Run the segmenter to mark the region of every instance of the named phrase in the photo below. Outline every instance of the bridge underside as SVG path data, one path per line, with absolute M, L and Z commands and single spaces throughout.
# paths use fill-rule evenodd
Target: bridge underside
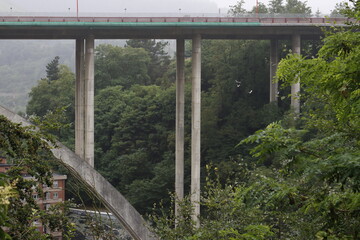
M 97 39 L 176 39 L 180 38 L 185 39 L 192 39 L 195 34 L 200 34 L 203 39 L 290 39 L 292 35 L 297 34 L 301 35 L 303 39 L 319 39 L 323 34 L 322 29 L 314 25 L 305 26 L 291 25 L 265 26 L 267 25 L 228 25 L 222 26 L 210 25 L 210 27 L 202 25 L 179 26 L 174 24 L 174 26 L 157 26 L 138 24 L 134 24 L 117 26 L 86 26 L 69 25 L 63 26 L 59 25 L 47 26 L 28 26 L 23 24 L 15 25 L 15 27 L 4 26 L 0 24 L 0 29 L 1 39 L 74 39 L 83 38 L 92 34 Z

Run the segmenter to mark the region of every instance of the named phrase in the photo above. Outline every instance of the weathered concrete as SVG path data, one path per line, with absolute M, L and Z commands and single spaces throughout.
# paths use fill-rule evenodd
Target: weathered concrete
M 293 109 L 295 113 L 300 113 L 300 79 L 297 79 L 297 83 L 292 84 L 291 89 L 291 106 Z M 294 34 L 292 37 L 292 52 L 295 54 L 301 54 L 301 38 L 299 34 Z
M 92 166 L 94 166 L 94 36 L 91 35 L 86 38 L 85 43 L 85 87 L 84 91 L 85 101 L 84 99 L 85 107 L 85 114 L 84 135 L 85 142 L 84 144 L 85 148 L 84 155 L 84 160 Z
M 84 71 L 84 39 L 76 39 L 76 78 L 75 101 L 75 153 L 84 160 L 85 156 L 85 146 L 84 148 L 85 140 L 84 132 L 85 116 L 85 111 L 84 107 L 85 103 L 84 92 L 85 88 Z
M 193 219 L 196 223 L 199 228 L 200 224 L 199 217 L 200 213 L 200 162 L 201 154 L 200 150 L 201 144 L 201 136 L 200 132 L 201 124 L 201 37 L 199 34 L 195 34 L 192 40 L 192 120 L 191 153 L 191 201 L 194 207 Z
M 278 42 L 277 39 L 272 39 L 270 45 L 270 102 L 274 102 L 278 100 L 278 82 L 275 82 L 273 81 L 276 74 L 276 72 L 279 60 L 278 46 Z
M 77 155 L 59 142 L 57 142 L 58 148 L 52 149 L 54 156 L 58 159 L 74 174 L 78 176 L 80 180 L 82 180 L 86 187 L 96 195 L 102 202 L 119 220 L 135 240 L 153 240 L 157 239 L 148 229 L 144 220 L 141 216 L 123 196 L 103 177 L 89 164 L 83 160 Z M 1 106 L 0 107 L 0 114 L 5 116 L 11 121 L 15 123 L 21 123 L 25 126 L 32 125 L 23 118 Z
M 184 44 L 184 39 L 177 39 L 177 48 L 176 55 L 177 53 L 176 86 L 176 136 L 175 173 L 175 191 L 177 200 L 182 200 L 184 196 L 184 107 L 185 101 L 184 96 L 185 74 L 184 70 L 185 62 L 184 53 L 185 49 Z M 175 204 L 175 215 L 178 216 L 178 204 Z

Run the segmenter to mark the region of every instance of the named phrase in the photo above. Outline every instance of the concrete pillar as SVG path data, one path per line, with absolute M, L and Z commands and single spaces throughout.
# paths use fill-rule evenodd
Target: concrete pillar
M 277 39 L 273 39 L 271 40 L 270 49 L 270 102 L 277 102 L 278 100 L 278 83 L 276 82 L 274 83 L 273 81 L 276 74 L 276 72 L 279 60 L 278 45 L 278 41 Z
M 176 86 L 176 136 L 175 173 L 175 190 L 176 196 L 178 200 L 182 200 L 184 196 L 184 102 L 185 104 L 184 95 L 185 75 L 184 68 L 185 64 L 184 51 L 184 39 L 177 39 L 177 48 L 176 55 L 177 53 Z M 175 207 L 175 215 L 179 216 L 178 204 L 176 202 Z
M 84 159 L 84 123 L 85 125 L 84 116 L 85 111 L 84 108 L 84 90 L 85 86 L 84 81 L 84 39 L 77 39 L 76 42 L 76 78 L 75 101 L 75 152 L 80 158 Z
M 199 33 L 193 37 L 192 42 L 192 117 L 191 158 L 191 201 L 194 207 L 194 212 L 193 219 L 196 223 L 199 228 L 200 225 L 198 216 L 200 215 L 200 151 L 201 137 L 200 133 L 201 121 L 201 37 Z
M 84 143 L 85 149 L 85 161 L 89 163 L 92 166 L 94 166 L 94 36 L 87 36 L 85 43 L 85 102 L 85 118 L 84 133 L 85 145 Z
M 300 113 L 300 79 L 296 79 L 298 80 L 297 83 L 293 84 L 291 87 L 291 107 L 294 109 L 295 113 Z M 301 54 L 301 38 L 299 34 L 296 34 L 292 36 L 292 52 L 295 54 Z

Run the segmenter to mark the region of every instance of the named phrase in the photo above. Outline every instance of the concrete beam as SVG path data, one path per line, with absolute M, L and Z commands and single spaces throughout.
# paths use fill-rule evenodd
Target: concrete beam
M 85 159 L 85 150 L 84 143 L 85 145 L 84 128 L 85 121 L 84 116 L 85 113 L 84 104 L 85 106 L 84 97 L 85 82 L 84 80 L 84 39 L 76 39 L 76 75 L 75 98 L 75 152 L 80 158 Z
M 69 169 L 71 173 L 76 175 L 84 184 L 114 215 L 135 240 L 154 240 L 158 238 L 147 229 L 147 224 L 141 216 L 129 202 L 99 173 L 88 163 L 84 161 L 77 155 L 59 142 L 56 142 L 58 147 L 51 150 L 55 157 Z M 11 121 L 15 123 L 20 123 L 26 127 L 32 124 L 18 115 L 1 106 L 0 107 L 0 115 L 3 115 Z
M 131 23 L 131 27 L 114 27 L 110 22 L 108 26 L 101 26 L 97 25 L 92 27 L 86 26 L 73 27 L 68 24 L 61 27 L 43 27 L 25 26 L 8 27 L 0 26 L 0 39 L 74 39 L 86 36 L 90 33 L 96 36 L 97 39 L 129 39 L 133 38 L 146 39 L 178 39 L 176 38 L 192 39 L 193 34 L 201 34 L 202 39 L 269 39 L 274 38 L 290 40 L 294 31 L 302 36 L 303 39 L 318 39 L 325 34 L 320 25 L 290 25 L 272 24 L 255 26 L 239 25 L 230 27 L 228 23 L 221 23 L 218 27 L 201 24 L 201 26 L 192 27 L 187 22 L 185 27 L 176 26 L 177 22 L 173 26 L 165 27 L 155 27 L 150 24 L 143 25 Z M 328 28 L 333 24 L 327 24 L 324 28 Z
M 92 166 L 94 166 L 94 36 L 88 36 L 85 41 L 85 88 L 84 93 L 85 99 L 84 103 L 85 107 L 85 125 L 84 125 L 85 153 L 84 160 Z
M 300 79 L 297 79 L 297 83 L 294 83 L 291 87 L 291 106 L 296 114 L 300 113 Z M 299 34 L 294 34 L 292 37 L 292 52 L 295 54 L 301 54 L 301 38 Z
M 184 68 L 185 64 L 184 51 L 185 53 L 185 43 L 184 39 L 177 39 L 177 48 L 176 52 L 177 56 L 176 83 L 176 130 L 175 169 L 175 187 L 176 199 L 180 201 L 183 199 L 184 195 L 184 107 L 185 101 L 184 96 L 185 74 Z M 175 205 L 175 215 L 179 217 L 179 211 L 177 202 Z
M 191 201 L 194 208 L 193 219 L 196 223 L 198 228 L 200 226 L 199 216 L 200 214 L 200 177 L 201 139 L 201 85 L 201 36 L 197 33 L 192 40 L 192 116 L 191 157 Z
M 273 82 L 276 72 L 279 60 L 278 45 L 278 40 L 276 39 L 272 39 L 270 45 L 270 102 L 277 102 L 278 100 L 278 82 Z

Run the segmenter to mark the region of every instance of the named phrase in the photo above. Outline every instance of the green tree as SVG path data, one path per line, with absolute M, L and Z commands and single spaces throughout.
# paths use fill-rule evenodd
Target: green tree
M 295 230 L 302 236 L 321 239 L 359 239 L 359 218 L 358 211 L 360 207 L 358 200 L 360 196 L 359 191 L 359 161 L 360 151 L 359 138 L 360 120 L 359 69 L 357 65 L 360 56 L 359 39 L 359 33 L 351 30 L 328 33 L 324 41 L 324 45 L 319 52 L 318 57 L 309 60 L 297 55 L 290 55 L 280 63 L 278 71 L 278 78 L 289 84 L 294 83 L 292 77 L 300 76 L 303 86 L 302 100 L 304 101 L 301 122 L 297 123 L 302 129 L 288 128 L 286 124 L 271 124 L 265 129 L 248 138 L 242 143 L 257 143 L 252 151 L 253 156 L 270 163 L 272 169 L 277 169 L 271 174 L 276 174 L 277 178 L 272 177 L 273 181 L 286 183 L 283 187 L 279 188 L 280 194 L 289 198 L 287 205 L 296 207 L 289 213 L 295 213 L 298 224 Z M 280 180 L 277 171 L 281 172 Z M 358 13 L 356 7 L 353 12 Z
M 265 4 L 260 2 L 259 1 L 257 8 L 255 5 L 253 8 L 251 12 L 254 13 L 264 14 L 269 12 L 269 11 Z
M 29 115 L 35 115 L 43 118 L 48 112 L 58 113 L 58 121 L 65 125 L 52 134 L 56 134 L 64 144 L 66 144 L 71 147 L 74 143 L 74 139 L 73 135 L 74 131 L 70 126 L 74 121 L 75 82 L 75 77 L 68 67 L 61 65 L 59 67 L 59 75 L 58 79 L 50 82 L 46 79 L 41 79 L 38 83 L 38 85 L 32 88 L 29 94 L 30 99 L 27 106 L 26 113 Z M 59 111 L 59 109 L 65 109 L 65 112 Z
M 269 43 L 265 41 L 245 41 L 241 40 L 237 41 L 203 41 L 203 64 L 202 87 L 203 91 L 202 98 L 202 158 L 205 164 L 212 162 L 222 162 L 239 153 L 239 149 L 234 148 L 238 141 L 280 117 L 279 112 L 275 105 L 266 105 L 268 102 L 268 74 L 269 64 L 264 57 L 268 55 Z
M 129 89 L 125 89 L 120 86 L 106 88 L 100 91 L 95 100 L 96 104 L 95 114 L 96 118 L 95 133 L 98 138 L 96 146 L 96 166 L 105 177 L 124 194 L 128 197 L 140 212 L 147 210 L 156 202 L 165 197 L 172 188 L 173 176 L 173 163 L 174 140 L 175 94 L 174 88 L 164 90 L 157 86 L 146 86 L 134 85 Z
M 17 193 L 13 185 L 10 184 L 8 178 L 5 174 L 1 174 L 0 177 L 0 227 L 1 225 L 0 232 L 0 239 L 11 239 L 9 234 L 5 231 L 4 231 L 3 227 L 8 227 L 9 225 L 7 222 L 9 217 L 8 214 L 8 208 L 10 204 L 10 200 L 11 198 L 15 198 L 17 197 Z
M 286 0 L 286 2 L 284 5 L 283 0 L 273 0 L 269 2 L 269 12 L 272 13 L 277 14 L 281 13 L 290 14 L 304 14 L 310 16 L 312 11 L 310 7 L 308 6 L 306 0 L 305 2 L 298 0 Z
M 285 12 L 285 8 L 283 4 L 283 0 L 271 0 L 269 3 L 269 12 L 272 13 L 283 13 Z
M 285 13 L 298 14 L 304 14 L 308 16 L 310 16 L 312 11 L 311 12 L 311 7 L 307 6 L 307 1 L 303 2 L 299 0 L 287 0 L 284 11 Z
M 238 1 L 235 5 L 231 6 L 230 5 L 229 13 L 230 15 L 235 16 L 246 13 L 247 12 L 245 8 L 244 9 L 245 0 L 242 0 Z
M 0 151 L 3 156 L 14 165 L 7 171 L 7 175 L 1 175 L 1 183 L 5 179 L 16 192 L 16 195 L 12 194 L 11 198 L 1 204 L 6 204 L 8 206 L 7 211 L 2 211 L 1 221 L 2 227 L 7 227 L 7 234 L 13 239 L 49 239 L 52 237 L 48 234 L 40 234 L 33 222 L 39 220 L 51 230 L 63 231 L 64 238 L 70 238 L 72 227 L 69 220 L 66 216 L 68 208 L 63 204 L 59 204 L 52 206 L 49 210 L 41 209 L 33 198 L 33 193 L 34 189 L 39 193 L 41 197 L 45 197 L 41 187 L 43 184 L 52 185 L 50 163 L 53 158 L 50 149 L 53 147 L 44 139 L 49 139 L 48 136 L 36 131 L 31 127 L 23 127 L 19 124 L 12 123 L 3 116 L 0 116 Z M 28 174 L 29 178 L 23 178 L 24 173 Z M 2 231 L 2 236 L 5 236 Z
M 165 52 L 165 47 L 168 46 L 168 42 L 157 41 L 154 39 L 142 39 L 144 40 L 136 39 L 126 40 L 126 47 L 138 48 L 142 48 L 146 50 L 150 55 L 151 60 L 148 67 L 148 74 L 151 80 L 151 84 L 159 84 L 159 78 L 161 78 L 164 73 L 168 70 L 170 62 L 170 57 L 166 51 Z
M 129 89 L 132 85 L 137 84 L 147 85 L 151 84 L 150 78 L 148 74 L 148 69 L 150 62 L 150 54 L 143 49 L 139 48 L 126 47 L 126 48 L 104 44 L 97 47 L 95 51 L 95 88 L 96 92 L 109 86 L 115 86 L 119 85 Z
M 359 32 L 351 30 L 347 31 L 337 31 L 328 34 L 317 57 L 312 59 L 307 59 L 297 55 L 290 55 L 280 63 L 277 77 L 288 85 L 293 84 L 296 77 L 300 77 L 303 85 L 302 101 L 304 102 L 301 118 L 297 120 L 296 129 L 291 123 L 295 121 L 293 115 L 286 115 L 281 122 L 275 122 L 245 139 L 238 146 L 250 145 L 252 158 L 242 154 L 235 158 L 234 178 L 230 182 L 223 184 L 219 179 L 220 167 L 215 167 L 207 179 L 202 198 L 203 209 L 200 229 L 195 229 L 191 220 L 174 229 L 174 215 L 170 211 L 170 218 L 166 213 L 161 217 L 155 216 L 154 220 L 158 224 L 157 233 L 165 239 L 226 239 L 358 239 L 360 234 L 359 228 L 360 190 L 360 147 L 359 143 L 360 105 L 360 72 L 357 64 L 360 59 Z M 185 215 L 179 217 L 178 222 L 183 223 L 191 212 L 191 205 L 185 204 L 183 211 Z M 359 12 L 356 6 L 352 10 L 355 17 Z M 359 27 L 354 25 L 355 30 Z
M 47 78 L 49 82 L 52 81 L 57 80 L 59 77 L 59 56 L 56 56 L 46 67 Z

